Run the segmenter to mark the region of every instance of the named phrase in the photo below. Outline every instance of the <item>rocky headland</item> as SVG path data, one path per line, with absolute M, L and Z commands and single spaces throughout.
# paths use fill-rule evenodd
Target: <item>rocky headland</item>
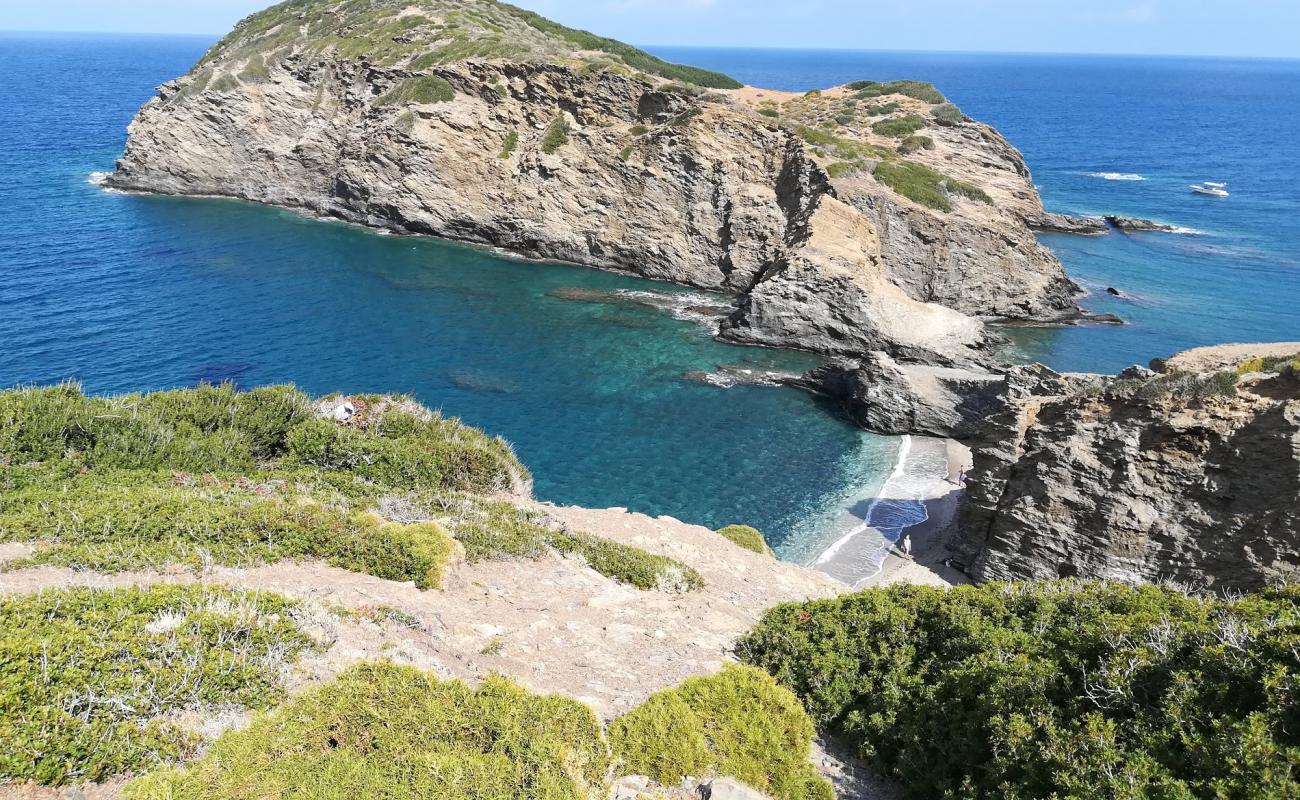
M 1083 576 L 1129 582 L 1169 581 L 1203 590 L 1243 590 L 1296 581 L 1300 570 L 1300 342 L 1269 345 L 1232 345 L 1194 350 L 1113 376 L 1057 374 L 1043 367 L 1018 367 L 1007 372 L 1000 405 L 979 433 L 954 558 L 978 581 Z
M 1025 222 L 1044 213 L 1023 158 L 998 132 L 963 115 L 929 84 L 862 82 L 801 95 L 754 89 L 715 73 L 669 64 L 623 44 L 569 29 L 494 0 L 379 0 L 362 12 L 353 4 L 320 0 L 276 6 L 243 22 L 185 76 L 163 86 L 132 123 L 125 152 L 108 184 L 122 190 L 240 198 L 393 230 L 488 244 L 533 257 L 568 261 L 737 295 L 739 308 L 721 325 L 721 335 L 735 341 L 851 356 L 878 350 L 907 361 L 951 365 L 987 361 L 984 318 L 1052 320 L 1075 316 L 1074 285 Z

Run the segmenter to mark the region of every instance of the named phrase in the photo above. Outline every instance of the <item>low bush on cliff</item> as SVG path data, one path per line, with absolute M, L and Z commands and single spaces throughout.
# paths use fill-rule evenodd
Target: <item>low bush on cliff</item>
M 928 207 L 948 212 L 953 208 L 949 197 L 943 190 L 944 176 L 933 169 L 911 161 L 881 161 L 872 173 L 877 180 L 905 197 Z
M 200 741 L 176 724 L 176 714 L 211 708 L 263 708 L 280 699 L 282 669 L 312 644 L 291 621 L 294 605 L 274 595 L 238 593 L 201 587 L 162 586 L 146 589 L 52 591 L 0 601 L 0 782 L 28 780 L 55 785 L 79 781 L 99 781 L 128 771 L 143 771 L 159 762 L 190 756 Z
M 135 780 L 124 789 L 128 800 L 287 798 L 350 800 L 357 798 L 440 798 L 444 800 L 586 800 L 601 788 L 609 767 L 608 752 L 599 721 L 585 705 L 567 698 L 534 695 L 503 678 L 490 677 L 476 690 L 458 681 L 444 681 L 414 668 L 389 664 L 362 664 L 349 669 L 332 682 L 308 691 L 274 712 L 259 717 L 249 728 L 221 736 L 208 755 L 190 766 L 162 770 Z
M 552 526 L 543 514 L 518 507 L 506 502 L 462 496 L 434 499 L 432 503 L 452 534 L 464 547 L 467 559 L 472 562 L 491 561 L 506 558 L 540 558 L 551 552 L 580 557 L 595 571 L 612 579 L 645 590 L 658 590 L 676 593 L 698 590 L 705 584 L 698 572 L 679 561 L 585 533 L 559 530 Z
M 899 94 L 917 99 L 930 104 L 938 104 L 946 102 L 946 98 L 930 83 L 907 80 L 901 80 L 882 83 L 871 81 L 859 81 L 848 84 L 848 88 L 856 92 L 855 97 L 861 99 L 879 97 L 895 94 Z
M 905 197 L 928 207 L 944 211 L 952 211 L 951 196 L 956 195 L 984 203 L 992 203 L 991 197 L 980 188 L 966 182 L 951 178 L 924 165 L 906 160 L 885 160 L 878 164 L 873 173 L 876 179 Z
M 560 116 L 549 125 L 544 134 L 540 146 L 542 151 L 547 154 L 552 154 L 561 147 L 568 143 L 571 130 L 569 123 L 564 116 Z
M 921 117 L 914 114 L 909 114 L 890 118 L 872 124 L 872 131 L 879 135 L 899 138 L 907 136 L 926 127 L 926 121 Z
M 934 141 L 929 136 L 919 135 L 912 135 L 906 137 L 898 146 L 898 152 L 903 155 L 907 155 L 922 150 L 933 150 L 935 146 Z
M 814 727 L 796 697 L 759 670 L 731 664 L 716 676 L 689 679 L 678 688 L 654 694 L 646 703 L 610 724 L 610 742 L 622 773 L 645 775 L 664 785 L 677 785 L 686 776 L 728 775 L 781 800 L 834 800 L 832 788 L 813 771 L 808 759 Z
M 455 92 L 450 83 L 441 77 L 428 75 L 408 78 L 380 97 L 375 104 L 382 106 L 393 106 L 413 104 L 427 104 L 449 102 L 455 98 Z
M 248 566 L 292 559 L 321 559 L 341 568 L 398 581 L 412 581 L 421 588 L 438 588 L 453 548 L 451 539 L 437 524 L 387 525 L 373 515 L 332 508 L 296 493 L 296 487 L 281 480 L 259 483 L 243 478 L 230 482 L 219 478 L 121 473 L 114 475 L 47 476 L 6 492 L 0 502 L 0 541 L 31 541 L 44 545 L 32 556 L 4 564 L 5 570 L 49 563 L 99 571 L 160 569 L 172 564 Z
M 1128 379 L 1119 379 L 1099 384 L 1092 390 L 1094 394 L 1119 396 L 1151 401 L 1162 401 L 1174 398 L 1184 401 L 1201 402 L 1218 398 L 1231 398 L 1236 396 L 1241 373 L 1236 370 L 1223 370 L 1213 373 L 1199 373 L 1176 371 L 1150 378 Z
M 811 714 L 899 780 L 906 796 L 916 798 L 1238 798 L 1292 797 L 1300 794 L 1300 604 L 1300 587 L 1292 586 L 1232 600 L 1189 597 L 1169 589 L 1068 581 L 939 590 L 912 586 L 869 591 L 832 600 L 783 605 L 771 611 L 737 647 L 742 659 L 765 669 L 802 698 Z
M 512 129 L 506 135 L 503 141 L 502 149 L 497 158 L 504 159 L 509 159 L 518 145 L 519 139 L 519 134 L 517 130 Z
M 932 108 L 931 112 L 933 117 L 939 124 L 947 126 L 959 124 L 965 120 L 965 116 L 956 105 L 949 103 L 943 103 Z
M 315 417 L 311 400 L 292 387 L 268 387 L 241 393 L 226 385 L 107 398 L 85 396 L 75 384 L 0 392 L 0 458 L 14 465 L 43 462 L 94 472 L 113 469 L 221 473 L 309 470 L 342 486 L 351 480 L 401 491 L 421 489 L 491 492 L 506 489 L 527 475 L 507 445 L 453 419 L 444 419 L 405 399 L 373 396 L 354 397 L 361 410 L 348 426 Z
M 1268 356 L 1251 358 L 1238 365 L 1236 372 L 1240 375 L 1261 372 L 1278 372 L 1285 368 L 1300 369 L 1300 353 L 1282 356 Z
M 772 555 L 772 551 L 761 532 L 751 526 L 743 525 L 731 525 L 718 530 L 719 534 L 738 546 L 759 554 Z

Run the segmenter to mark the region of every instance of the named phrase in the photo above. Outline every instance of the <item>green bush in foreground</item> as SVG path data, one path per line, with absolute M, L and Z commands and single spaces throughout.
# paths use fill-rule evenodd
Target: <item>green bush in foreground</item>
M 900 138 L 908 136 L 926 127 L 926 121 L 921 117 L 914 114 L 908 114 L 902 116 L 885 119 L 873 124 L 872 131 L 878 135 Z
M 759 554 L 774 555 L 761 532 L 751 526 L 743 525 L 731 525 L 720 529 L 718 533 L 740 547 Z
M 505 442 L 427 411 L 402 398 L 357 397 L 368 409 L 358 418 L 364 425 L 346 426 L 313 417 L 313 401 L 292 387 L 265 387 L 242 393 L 227 385 L 106 398 L 85 396 L 76 385 L 0 391 L 0 459 L 16 465 L 53 461 L 95 472 L 108 469 L 171 470 L 198 473 L 308 470 L 353 478 L 395 490 L 469 490 L 487 493 L 507 489 L 526 473 Z
M 432 104 L 452 101 L 456 95 L 450 83 L 441 77 L 427 75 L 408 78 L 380 97 L 375 103 L 380 106 L 390 106 L 414 104 Z
M 293 494 L 283 482 L 263 484 L 184 478 L 189 485 L 178 484 L 172 476 L 120 472 L 110 477 L 96 475 L 37 480 L 0 496 L 0 541 L 41 542 L 44 546 L 30 557 L 5 564 L 6 569 L 52 564 L 102 571 L 160 569 L 172 564 L 248 566 L 290 559 L 321 559 L 339 567 L 391 580 L 412 581 L 421 588 L 439 588 L 453 548 L 452 540 L 438 524 L 387 525 L 373 515 L 332 508 Z
M 571 128 L 565 116 L 560 116 L 551 123 L 546 130 L 541 142 L 541 151 L 550 155 L 569 142 Z
M 813 771 L 808 759 L 814 727 L 796 697 L 759 670 L 731 664 L 716 676 L 689 679 L 676 689 L 660 692 L 610 725 L 610 741 L 623 774 L 644 774 L 665 785 L 675 785 L 687 776 L 728 775 L 781 800 L 834 800 L 832 788 Z
M 53 591 L 0 601 L 0 782 L 28 780 L 55 785 L 76 781 L 98 781 L 124 772 L 144 770 L 161 761 L 190 756 L 198 740 L 175 724 L 174 715 L 187 710 L 216 707 L 264 708 L 281 699 L 280 672 L 311 644 L 290 619 L 293 605 L 275 595 L 238 593 L 201 587 L 163 586 L 147 589 Z
M 902 155 L 906 155 L 923 150 L 933 150 L 935 146 L 934 141 L 929 136 L 919 135 L 911 135 L 903 139 L 898 146 L 898 152 Z
M 1235 600 L 1193 598 L 1169 589 L 1068 581 L 956 588 L 897 587 L 773 609 L 737 647 L 744 660 L 768 670 L 803 699 L 813 716 L 898 778 L 907 796 L 915 798 L 1120 798 L 1279 798 L 1300 796 L 1300 586 L 1273 590 Z
M 565 698 L 536 696 L 502 678 L 492 677 L 476 690 L 456 681 L 443 681 L 413 668 L 389 664 L 360 664 L 331 682 L 304 693 L 274 712 L 260 716 L 248 729 L 223 735 L 206 757 L 189 766 L 162 770 L 129 783 L 124 793 L 129 800 L 245 800 L 249 798 L 311 798 L 315 800 L 357 800 L 361 798 L 440 798 L 446 800 L 585 800 L 603 783 L 608 769 L 608 753 L 599 722 L 585 705 Z
M 943 103 L 933 107 L 931 111 L 933 118 L 941 125 L 950 126 L 959 124 L 965 120 L 965 116 L 956 105 L 949 103 Z
M 1240 375 L 1259 372 L 1270 372 L 1279 371 L 1285 368 L 1300 369 L 1300 354 L 1294 354 L 1283 356 L 1267 356 L 1251 358 L 1238 365 L 1236 372 Z
M 888 159 L 878 163 L 873 172 L 875 178 L 903 196 L 928 207 L 943 211 L 952 211 L 951 196 L 958 195 L 981 203 L 992 203 L 992 198 L 980 188 L 966 182 L 951 178 L 924 165 L 913 161 Z
M 580 556 L 595 571 L 612 579 L 645 590 L 657 590 L 679 593 L 701 589 L 705 583 L 697 571 L 679 561 L 581 532 L 565 532 L 550 527 L 542 514 L 517 507 L 510 503 L 466 497 L 454 498 L 441 498 L 447 526 L 453 535 L 464 547 L 467 559 L 472 562 L 499 560 L 503 558 L 540 558 L 551 552 Z
M 944 103 L 946 99 L 931 83 L 906 80 L 899 80 L 885 83 L 881 83 L 873 81 L 859 81 L 848 84 L 847 88 L 856 92 L 855 97 L 861 99 L 879 97 L 895 94 L 900 94 L 932 104 Z

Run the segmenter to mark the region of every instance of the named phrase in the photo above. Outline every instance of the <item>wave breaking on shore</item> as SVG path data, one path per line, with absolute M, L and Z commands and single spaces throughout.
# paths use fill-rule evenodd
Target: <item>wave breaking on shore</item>
M 847 509 L 840 527 L 844 532 L 807 564 L 851 586 L 855 586 L 880 574 L 888 557 L 909 529 L 930 519 L 926 501 L 936 497 L 936 485 L 942 485 L 948 477 L 948 464 L 944 441 L 906 435 L 901 442 L 894 469 L 875 495 Z

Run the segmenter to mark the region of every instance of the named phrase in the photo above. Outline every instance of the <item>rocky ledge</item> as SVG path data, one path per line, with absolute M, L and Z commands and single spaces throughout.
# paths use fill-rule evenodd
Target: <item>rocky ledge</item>
M 246 19 L 185 76 L 164 86 L 131 123 L 127 148 L 108 184 L 122 190 L 241 198 L 388 229 L 487 244 L 534 257 L 563 260 L 738 295 L 738 310 L 721 325 L 721 335 L 736 341 L 851 356 L 878 350 L 905 361 L 953 365 L 987 361 L 982 318 L 1055 319 L 1075 315 L 1074 287 L 1053 255 L 1036 241 L 1025 220 L 1044 213 L 1023 158 L 996 130 L 965 117 L 929 84 L 864 82 L 801 95 L 742 88 L 728 77 L 666 63 L 618 42 L 571 30 L 494 0 L 379 0 L 366 4 L 313 0 L 282 4 Z
M 1171 580 L 1197 588 L 1250 589 L 1300 578 L 1300 343 L 1277 345 L 1235 345 L 1197 350 L 1152 364 L 1162 372 L 1135 366 L 1115 377 L 1056 374 L 1042 367 L 1017 368 L 1006 374 L 1001 410 L 989 416 L 969 474 L 957 559 L 975 580 L 1036 579 L 1078 575 L 1134 582 Z

